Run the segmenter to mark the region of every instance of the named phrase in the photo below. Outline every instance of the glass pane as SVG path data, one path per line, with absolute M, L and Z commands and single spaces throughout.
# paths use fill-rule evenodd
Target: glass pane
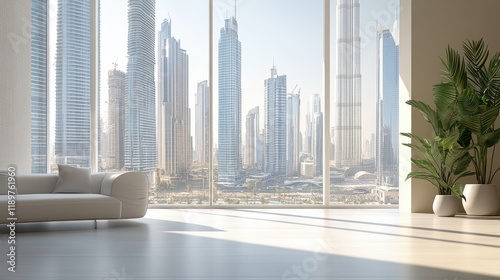
M 150 196 L 150 204 L 208 204 L 208 133 L 209 123 L 208 118 L 210 88 L 208 84 L 208 1 L 190 0 L 169 0 L 147 1 L 107 0 L 101 2 L 101 89 L 102 95 L 101 106 L 103 130 L 102 140 L 102 167 L 104 171 L 117 170 L 138 170 L 147 172 L 151 183 Z
M 83 1 L 71 0 L 50 1 L 51 25 L 51 56 L 51 94 L 50 117 L 51 123 L 51 139 L 54 139 L 50 171 L 56 173 L 58 164 L 65 164 L 83 167 L 90 167 L 90 64 L 91 60 L 90 53 L 90 11 L 91 7 L 90 0 Z
M 226 1 L 214 1 L 214 78 L 214 132 L 216 156 L 214 177 L 216 189 L 213 204 L 321 204 L 322 199 L 323 111 L 322 107 L 323 63 L 322 57 L 323 1 L 278 0 Z
M 48 93 L 48 62 L 47 58 L 48 44 L 48 6 L 46 0 L 32 0 L 31 3 L 31 93 L 31 148 L 32 154 L 31 173 L 47 173 L 47 169 L 48 162 L 47 158 L 48 146 L 48 137 L 47 127 L 48 115 L 47 111 Z
M 391 0 L 339 0 L 331 8 L 332 82 L 332 95 L 331 131 L 332 151 L 330 155 L 331 165 L 331 204 L 398 204 L 398 153 L 399 143 L 398 104 L 399 56 L 397 19 L 399 11 L 399 1 Z

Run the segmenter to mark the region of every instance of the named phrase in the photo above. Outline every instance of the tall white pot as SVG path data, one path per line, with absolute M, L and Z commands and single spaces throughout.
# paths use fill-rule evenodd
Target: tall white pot
M 496 215 L 500 206 L 497 193 L 496 186 L 492 184 L 466 184 L 464 188 L 463 194 L 467 200 L 462 200 L 462 203 L 467 214 L 470 215 Z

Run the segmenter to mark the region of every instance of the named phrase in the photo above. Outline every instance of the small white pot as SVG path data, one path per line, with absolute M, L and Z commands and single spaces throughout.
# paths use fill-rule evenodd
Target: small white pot
M 470 215 L 496 215 L 498 211 L 500 205 L 498 199 L 497 193 L 496 186 L 492 184 L 466 184 L 464 188 L 463 194 L 467 200 L 462 200 L 462 203 L 467 214 Z
M 436 195 L 433 204 L 433 210 L 436 215 L 442 217 L 451 217 L 455 216 L 458 210 L 458 198 L 454 195 Z

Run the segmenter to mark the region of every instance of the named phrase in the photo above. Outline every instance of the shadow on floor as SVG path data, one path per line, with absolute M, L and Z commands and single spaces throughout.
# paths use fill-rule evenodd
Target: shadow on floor
M 162 279 L 181 280 L 225 280 L 308 279 L 315 280 L 338 279 L 361 280 L 366 279 L 377 280 L 419 280 L 423 279 L 444 280 L 475 280 L 498 279 L 497 277 L 468 273 L 457 270 L 448 270 L 409 264 L 377 260 L 378 253 L 366 248 L 366 257 L 361 258 L 339 255 L 334 248 L 326 248 L 326 243 L 319 241 L 308 250 L 300 250 L 283 248 L 283 241 L 279 247 L 227 240 L 224 231 L 196 224 L 149 219 L 103 222 L 98 230 L 94 230 L 92 222 L 48 223 L 25 224 L 20 226 L 16 247 L 16 273 L 9 272 L 7 262 L 0 263 L 0 279 L 26 279 L 51 280 L 66 279 L 87 280 L 91 279 L 100 280 L 158 280 Z M 8 253 L 6 230 L 2 229 L 0 237 L 0 252 Z M 196 235 L 211 234 L 210 237 Z

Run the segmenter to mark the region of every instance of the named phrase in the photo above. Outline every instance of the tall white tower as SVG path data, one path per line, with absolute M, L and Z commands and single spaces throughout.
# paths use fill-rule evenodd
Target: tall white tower
M 208 81 L 203 81 L 198 83 L 196 96 L 195 115 L 196 120 L 195 121 L 196 130 L 195 131 L 195 149 L 197 156 L 197 160 L 199 164 L 204 165 L 209 164 L 210 152 L 210 143 L 209 132 L 210 124 L 209 120 L 210 106 L 210 89 L 208 85 Z
M 337 86 L 336 95 L 336 103 L 334 109 L 335 123 L 334 127 L 335 143 L 335 166 L 342 167 L 358 166 L 361 162 L 361 155 L 362 151 L 361 147 L 361 84 L 360 61 L 359 11 L 360 7 L 359 0 L 337 0 L 337 67 L 336 82 Z
M 244 181 L 244 177 L 242 173 L 242 155 L 240 146 L 242 142 L 241 115 L 241 99 L 242 95 L 241 86 L 241 44 L 238 38 L 238 24 L 234 16 L 225 20 L 225 25 L 220 31 L 220 38 L 218 44 L 218 140 L 218 184 L 227 187 L 243 186 Z
M 158 34 L 159 50 L 160 51 L 158 65 L 159 65 L 158 80 L 159 91 L 158 102 L 161 105 L 158 118 L 159 124 L 159 168 L 166 175 L 184 176 L 189 172 L 192 162 L 192 150 L 190 128 L 190 110 L 188 104 L 188 76 L 189 68 L 187 52 L 180 45 L 180 41 L 171 36 L 171 21 L 165 19 L 161 25 L 161 29 Z
M 300 95 L 292 92 L 287 97 L 287 119 L 286 130 L 287 138 L 286 142 L 287 156 L 286 163 L 287 161 L 287 174 L 292 176 L 300 174 L 300 163 L 299 159 L 301 147 L 300 149 L 301 138 L 300 131 Z

